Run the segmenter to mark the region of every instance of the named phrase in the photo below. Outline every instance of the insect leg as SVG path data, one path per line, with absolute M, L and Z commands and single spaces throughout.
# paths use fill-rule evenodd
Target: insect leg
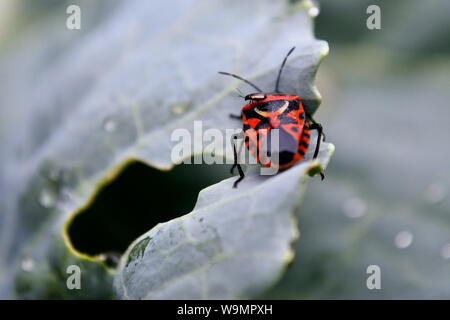
M 317 158 L 320 147 L 321 140 L 323 133 L 323 129 L 321 124 L 316 122 L 314 122 L 310 125 L 309 129 L 312 130 L 317 130 L 318 132 L 317 141 L 315 151 L 313 156 L 313 160 Z M 323 173 L 321 171 L 320 173 L 322 181 L 325 177 Z
M 310 122 L 314 124 L 318 124 L 313 118 L 310 114 L 306 113 L 306 115 Z M 323 139 L 324 142 L 326 138 L 325 136 L 325 134 L 322 129 L 322 134 L 321 132 Z
M 238 154 L 236 150 L 236 141 L 234 141 L 238 138 L 238 134 L 234 134 L 231 138 L 231 142 L 233 146 L 234 158 L 234 162 L 231 172 L 233 172 L 234 168 L 237 167 L 240 177 L 234 182 L 233 187 L 233 188 L 237 188 L 238 183 L 244 179 L 245 175 L 239 163 L 238 162 Z
M 244 143 L 241 143 L 239 147 L 239 150 L 237 150 L 237 156 L 239 157 L 242 151 L 242 149 L 244 145 Z M 234 163 L 230 171 L 231 174 L 234 174 L 234 168 L 235 168 L 238 166 L 235 164 Z M 236 134 L 236 137 L 239 137 L 239 134 Z M 232 145 L 234 141 L 235 140 L 232 140 Z
M 242 113 L 239 115 L 232 114 L 228 115 L 231 117 L 229 118 L 236 119 L 242 120 L 243 116 L 242 117 Z

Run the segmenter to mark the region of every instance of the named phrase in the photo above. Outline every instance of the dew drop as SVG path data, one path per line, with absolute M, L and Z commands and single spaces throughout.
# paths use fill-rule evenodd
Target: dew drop
M 181 115 L 183 114 L 190 108 L 191 104 L 189 103 L 179 103 L 172 105 L 170 108 L 173 115 Z
M 311 7 L 308 11 L 309 16 L 313 17 L 317 17 L 320 12 L 319 8 L 317 7 Z
M 43 189 L 41 192 L 39 199 L 40 204 L 44 207 L 47 208 L 51 207 L 55 204 L 56 200 L 55 196 L 53 193 L 46 189 Z
M 70 202 L 73 198 L 71 191 L 69 188 L 63 187 L 65 188 L 62 188 L 60 193 L 57 205 L 58 209 L 65 211 L 69 206 L 70 208 Z
M 395 246 L 400 249 L 402 249 L 406 248 L 410 246 L 413 240 L 413 236 L 411 232 L 406 230 L 398 233 L 395 238 Z
M 435 204 L 443 200 L 446 196 L 447 191 L 445 186 L 441 183 L 439 182 L 435 182 L 428 186 L 428 187 L 425 191 L 425 197 L 426 201 L 432 204 Z
M 315 1 L 307 0 L 304 3 L 305 5 L 308 9 L 308 15 L 313 18 L 318 16 L 320 12 L 320 10 Z
M 61 199 L 64 200 L 71 200 L 72 198 L 71 190 L 68 188 L 62 188 L 61 193 Z
M 111 132 L 115 131 L 116 127 L 116 125 L 115 121 L 114 121 L 110 119 L 109 119 L 105 121 L 103 125 L 104 130 L 108 132 Z
M 445 259 L 450 259 L 450 243 L 447 243 L 442 247 L 441 252 L 441 256 Z
M 350 218 L 359 218 L 365 215 L 367 210 L 367 202 L 362 199 L 357 197 L 353 197 L 346 200 L 345 201 L 342 205 L 342 209 L 345 215 Z
M 324 56 L 328 55 L 329 51 L 329 45 L 326 43 L 321 47 L 320 52 L 322 56 Z
M 35 265 L 35 261 L 31 258 L 26 258 L 21 261 L 21 269 L 24 271 L 29 272 L 33 270 Z

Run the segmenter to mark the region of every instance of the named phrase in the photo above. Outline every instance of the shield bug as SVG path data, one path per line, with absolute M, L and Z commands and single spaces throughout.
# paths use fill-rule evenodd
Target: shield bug
M 219 71 L 220 74 L 227 75 L 238 79 L 246 83 L 254 88 L 256 92 L 241 97 L 250 102 L 243 107 L 239 116 L 235 115 L 229 115 L 233 118 L 241 119 L 243 123 L 243 129 L 245 133 L 244 141 L 251 154 L 256 157 L 257 162 L 265 167 L 272 167 L 282 170 L 288 169 L 297 162 L 303 159 L 310 144 L 310 130 L 317 130 L 318 134 L 313 159 L 317 157 L 323 132 L 321 124 L 317 123 L 310 114 L 305 111 L 300 96 L 284 93 L 279 90 L 279 85 L 282 72 L 288 57 L 295 50 L 294 46 L 287 54 L 281 64 L 275 84 L 274 92 L 265 92 L 249 81 L 237 75 L 225 72 Z M 264 142 L 268 143 L 269 138 L 273 129 L 279 129 L 278 157 L 271 157 L 272 151 L 269 145 L 266 150 L 268 157 L 263 158 L 259 156 Z M 232 141 L 234 156 L 234 164 L 231 169 L 231 174 L 237 167 L 240 177 L 233 185 L 234 189 L 245 176 L 244 172 L 237 160 L 236 141 L 238 135 L 233 135 Z M 320 173 L 322 180 L 324 179 L 324 174 Z M 272 161 L 274 158 L 279 161 Z

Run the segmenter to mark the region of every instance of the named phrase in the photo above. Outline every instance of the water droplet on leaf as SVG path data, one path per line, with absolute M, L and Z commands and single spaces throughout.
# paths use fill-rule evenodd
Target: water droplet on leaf
M 57 205 L 58 209 L 65 211 L 66 209 L 70 208 L 70 201 L 71 201 L 73 197 L 70 189 L 68 188 L 62 188 L 59 196 L 58 203 Z
M 175 104 L 170 107 L 172 114 L 176 115 L 180 115 L 183 114 L 190 108 L 191 104 L 189 103 L 179 103 Z
M 56 200 L 56 198 L 54 194 L 50 191 L 46 189 L 43 189 L 41 192 L 39 199 L 40 204 L 44 207 L 48 208 L 53 206 L 55 204 Z
M 439 202 L 443 200 L 446 196 L 447 191 L 445 186 L 441 183 L 437 182 L 433 183 L 429 186 L 428 187 L 425 192 L 425 197 L 426 201 L 432 204 L 438 203 Z
M 304 3 L 306 7 L 307 9 L 308 7 L 308 15 L 313 18 L 318 16 L 318 15 L 320 12 L 320 10 L 316 2 L 315 1 L 307 0 Z
M 398 233 L 395 238 L 395 246 L 400 249 L 402 249 L 406 248 L 410 246 L 413 240 L 413 236 L 411 232 L 409 231 L 402 231 Z
M 442 247 L 441 252 L 441 256 L 445 259 L 450 259 L 450 243 L 447 243 Z
M 112 132 L 116 129 L 116 125 L 115 121 L 114 121 L 110 119 L 109 119 L 105 121 L 103 126 L 104 130 L 108 132 Z
M 69 188 L 63 188 L 61 191 L 61 199 L 64 200 L 69 200 L 73 197 L 72 196 L 71 192 Z
M 35 261 L 31 258 L 26 258 L 21 261 L 21 269 L 24 271 L 29 272 L 33 270 L 35 265 Z
M 359 218 L 366 214 L 367 208 L 367 202 L 362 199 L 357 197 L 353 197 L 346 200 L 342 205 L 342 209 L 345 215 L 350 218 Z
M 312 17 L 314 17 L 319 16 L 317 15 L 321 12 L 320 11 L 318 7 L 313 7 L 308 10 L 308 14 Z

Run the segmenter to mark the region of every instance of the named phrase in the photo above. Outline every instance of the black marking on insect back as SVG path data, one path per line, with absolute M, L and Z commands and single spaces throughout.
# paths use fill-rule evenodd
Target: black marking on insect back
M 296 123 L 298 122 L 294 119 L 290 117 L 286 116 L 282 114 L 283 115 L 278 116 L 279 121 L 280 119 L 280 124 L 287 124 L 292 123 Z
M 308 140 L 310 139 L 310 133 L 309 129 L 305 126 L 303 129 L 302 133 L 302 137 L 301 137 L 304 141 L 305 139 Z
M 289 111 L 292 110 L 298 110 L 299 108 L 299 101 L 297 100 L 290 100 Z
M 302 136 L 308 139 L 310 138 L 310 132 L 306 129 L 303 130 L 303 135 Z
M 300 144 L 306 148 L 308 148 L 309 144 L 310 143 L 305 142 L 307 141 L 302 140 L 301 139 Z
M 279 164 L 281 165 L 286 164 L 292 161 L 294 156 L 294 153 L 287 151 L 283 151 L 279 153 Z
M 285 101 L 289 101 L 289 103 L 288 108 L 282 113 L 285 114 L 286 114 L 293 110 L 298 110 L 299 108 L 299 101 L 297 100 L 280 100 L 283 101 L 283 105 Z M 279 100 L 275 100 L 273 101 L 277 101 Z
M 254 128 L 254 130 L 266 129 L 270 129 L 270 119 L 259 115 L 258 116 L 252 117 L 247 117 L 247 119 L 256 118 L 260 120 Z M 243 126 L 243 130 L 246 131 L 250 129 L 251 127 L 248 123 L 244 123 Z
M 277 165 L 281 165 L 281 166 L 289 163 L 293 160 L 295 153 L 294 153 L 287 151 L 282 151 L 277 154 L 278 155 L 268 153 L 268 156 L 271 157 L 270 159 L 272 163 L 272 164 Z
M 306 155 L 305 154 L 301 149 L 298 149 L 298 152 L 302 157 Z
M 254 111 L 253 107 L 252 109 L 250 109 L 243 111 L 244 114 L 246 119 L 249 119 L 254 118 L 258 119 L 262 121 L 266 121 L 267 119 L 268 118 L 261 115 Z
M 268 135 L 266 139 L 267 139 L 267 153 L 271 158 L 272 163 L 278 165 L 283 165 L 288 163 L 292 161 L 294 156 L 297 151 L 298 147 L 298 142 L 288 133 L 284 130 L 279 128 L 279 148 L 275 148 L 275 146 L 272 146 L 272 135 L 273 131 L 271 130 Z
M 270 129 L 270 122 L 268 118 L 264 118 L 261 122 L 258 123 L 254 129 L 257 130 L 266 129 Z

